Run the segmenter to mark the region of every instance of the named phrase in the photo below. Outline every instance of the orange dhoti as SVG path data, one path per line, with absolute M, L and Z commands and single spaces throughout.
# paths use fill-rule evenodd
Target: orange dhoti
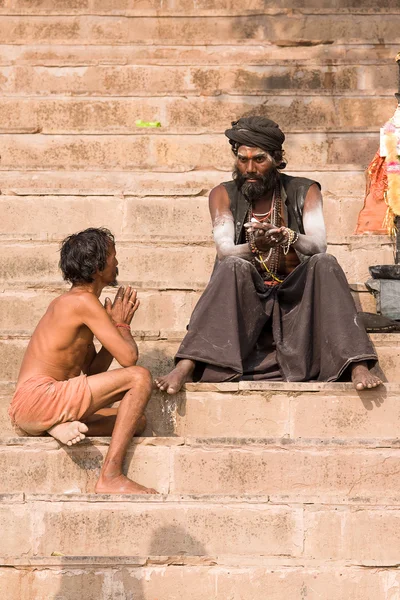
M 58 381 L 48 376 L 37 375 L 22 383 L 15 392 L 8 411 L 12 422 L 30 435 L 39 435 L 58 424 L 71 421 L 80 420 L 90 407 L 92 397 L 86 374 L 63 381 Z

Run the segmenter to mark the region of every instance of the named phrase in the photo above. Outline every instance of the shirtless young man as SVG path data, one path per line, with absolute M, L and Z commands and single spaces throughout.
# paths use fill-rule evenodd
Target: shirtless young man
M 378 360 L 375 351 L 362 325 L 358 323 L 356 309 L 344 274 L 334 257 L 326 253 L 326 239 L 320 185 L 313 180 L 285 175 L 281 171 L 285 166 L 282 146 L 285 136 L 276 123 L 262 117 L 246 117 L 232 123 L 232 128 L 226 131 L 235 157 L 233 180 L 216 186 L 210 193 L 209 205 L 217 254 L 217 261 L 210 281 L 192 314 L 187 333 L 176 355 L 176 367 L 168 374 L 155 380 L 158 388 L 170 394 L 176 394 L 186 381 L 218 382 L 239 380 L 336 381 L 343 377 L 351 379 L 356 390 L 371 389 L 381 384 L 380 378 L 371 373 L 370 368 Z
M 60 266 L 64 279 L 72 283 L 70 290 L 53 300 L 34 331 L 22 363 L 15 393 L 9 409 L 10 417 L 14 423 L 31 435 L 42 435 L 45 431 L 62 443 L 71 446 L 89 436 L 113 436 L 95 489 L 96 493 L 139 494 L 153 494 L 155 490 L 143 487 L 122 474 L 122 465 L 133 435 L 143 431 L 145 424 L 144 410 L 151 395 L 152 379 L 148 369 L 136 366 L 138 350 L 129 325 L 140 304 L 136 292 L 131 287 L 119 288 L 113 303 L 107 297 L 103 308 L 99 298 L 104 286 L 115 285 L 118 272 L 114 236 L 106 229 L 91 228 L 65 238 L 61 248 Z M 114 357 L 123 368 L 106 372 Z M 93 341 L 94 336 L 100 341 L 102 347 L 97 354 Z M 107 408 L 111 403 L 121 400 L 119 408 Z

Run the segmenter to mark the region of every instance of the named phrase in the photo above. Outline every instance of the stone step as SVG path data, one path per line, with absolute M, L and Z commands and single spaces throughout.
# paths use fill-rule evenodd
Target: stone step
M 323 45 L 299 45 L 293 54 L 293 45 L 281 46 L 262 42 L 256 45 L 236 45 L 231 43 L 215 45 L 166 45 L 162 44 L 152 45 L 110 45 L 106 43 L 93 45 L 72 44 L 64 45 L 37 43 L 33 40 L 30 44 L 18 45 L 0 44 L 0 65 L 7 66 L 15 65 L 50 66 L 54 67 L 100 65 L 166 65 L 240 65 L 279 66 L 284 65 L 311 66 L 360 65 L 393 64 L 398 45 L 387 40 L 382 44 L 377 45 L 367 40 L 362 44 L 339 43 Z
M 142 306 L 135 315 L 134 329 L 137 337 L 146 337 L 152 339 L 160 339 L 170 336 L 176 337 L 175 332 L 183 332 L 189 320 L 195 305 L 201 295 L 201 291 L 176 290 L 140 290 L 139 297 Z M 5 291 L 0 294 L 0 331 L 6 331 L 12 335 L 19 331 L 24 331 L 26 336 L 31 334 L 50 303 L 54 298 L 66 290 L 70 286 L 61 286 L 57 289 L 49 290 L 23 290 Z M 372 296 L 366 292 L 358 294 L 361 298 L 362 306 L 374 308 L 374 301 Z M 113 298 L 116 292 L 115 288 L 107 288 L 100 297 L 103 303 L 107 296 Z M 156 324 L 158 330 L 153 329 Z
M 349 439 L 323 440 L 313 439 L 217 438 L 176 438 L 138 438 L 128 451 L 126 466 L 128 476 L 144 485 L 154 487 L 159 493 L 177 495 L 229 495 L 233 492 L 238 495 L 264 495 L 273 502 L 312 503 L 327 505 L 357 504 L 362 497 L 364 504 L 383 504 L 400 505 L 398 465 L 400 450 L 399 440 L 376 439 L 360 440 Z M 20 493 L 61 494 L 93 493 L 108 446 L 109 438 L 89 438 L 76 448 L 61 447 L 56 441 L 50 438 L 14 438 L 0 440 L 0 464 L 3 475 L 0 484 L 0 494 Z
M 241 116 L 262 115 L 273 118 L 284 127 L 286 133 L 295 132 L 375 132 L 393 115 L 396 103 L 391 93 L 390 97 L 360 96 L 298 96 L 294 99 L 290 96 L 239 96 L 219 95 L 215 97 L 153 98 L 36 98 L 0 98 L 0 133 L 31 133 L 40 132 L 44 134 L 129 134 L 138 133 L 137 119 L 160 122 L 164 133 L 223 133 L 232 120 Z
M 397 0 L 387 0 L 384 5 L 376 5 L 370 0 L 332 2 L 327 0 L 313 0 L 305 6 L 303 0 L 280 1 L 276 2 L 271 7 L 266 5 L 265 0 L 253 0 L 245 6 L 238 0 L 218 0 L 211 3 L 207 0 L 202 0 L 194 6 L 192 0 L 147 0 L 137 3 L 124 2 L 117 6 L 113 3 L 102 0 L 64 0 L 56 5 L 50 0 L 43 0 L 38 4 L 28 4 L 23 0 L 4 0 L 0 8 L 0 14 L 9 15 L 72 15 L 87 14 L 113 16 L 135 16 L 139 17 L 150 16 L 225 16 L 255 14 L 276 15 L 295 14 L 324 14 L 333 16 L 350 13 L 357 14 L 381 13 L 397 14 L 400 12 Z
M 218 96 L 225 94 L 233 96 L 241 95 L 252 96 L 285 94 L 292 97 L 294 93 L 308 96 L 355 95 L 368 95 L 381 94 L 392 97 L 396 86 L 397 65 L 393 59 L 391 63 L 363 65 L 305 65 L 300 68 L 296 65 L 236 66 L 179 66 L 135 65 L 103 66 L 53 67 L 26 65 L 7 66 L 0 69 L 0 89 L 2 96 L 98 96 L 123 97 L 158 96 Z
M 336 600 L 341 597 L 356 600 L 384 600 L 388 591 L 398 585 L 394 568 L 386 567 L 373 569 L 348 563 L 331 566 L 314 562 L 305 566 L 291 563 L 290 559 L 282 559 L 282 565 L 271 560 L 268 566 L 250 566 L 241 564 L 235 567 L 228 565 L 216 564 L 216 560 L 179 555 L 175 558 L 121 557 L 55 557 L 2 560 L 0 568 L 0 588 L 7 591 L 7 600 L 48 600 L 53 597 L 65 600 L 76 600 L 76 591 L 79 590 L 82 598 L 106 598 L 110 600 L 125 598 L 127 588 L 133 594 L 132 598 L 159 598 L 195 600 L 265 600 L 265 589 L 272 600 L 302 600 L 301 595 L 307 594 L 307 600 Z
M 162 497 L 71 495 L 10 494 L 3 496 L 0 506 L 0 519 L 2 535 L 0 543 L 1 557 L 10 558 L 23 555 L 25 561 L 32 557 L 49 557 L 52 553 L 76 556 L 174 556 L 178 555 L 216 557 L 235 565 L 244 565 L 253 559 L 313 559 L 329 566 L 338 561 L 350 561 L 354 564 L 384 565 L 397 564 L 398 558 L 397 543 L 400 526 L 400 509 L 390 505 L 368 505 L 359 500 L 357 505 L 326 506 L 315 504 L 285 503 L 258 496 L 194 496 Z
M 164 338 L 160 335 L 158 340 L 152 337 L 137 340 L 140 355 L 138 363 L 151 371 L 154 377 L 166 374 L 173 368 L 173 360 L 185 332 L 173 332 L 167 331 Z M 14 381 L 18 378 L 19 369 L 30 335 L 11 335 L 7 334 L 0 338 L 0 364 L 2 365 L 0 382 Z M 387 380 L 392 383 L 400 382 L 400 374 L 397 367 L 400 354 L 399 339 L 398 334 L 374 334 L 372 336 L 383 373 Z M 117 368 L 118 364 L 113 362 L 113 368 Z
M 4 171 L 1 174 L 0 188 L 2 195 L 33 196 L 53 195 L 62 196 L 136 196 L 140 197 L 169 196 L 202 196 L 219 183 L 230 180 L 232 175 L 232 168 L 225 171 L 216 169 L 180 172 L 179 176 L 171 172 L 156 172 L 156 177 L 153 172 L 140 171 L 132 172 L 109 171 L 57 171 L 53 170 L 33 171 L 26 170 Z M 359 201 L 364 196 L 365 186 L 365 176 L 363 166 L 342 165 L 335 168 L 322 167 L 297 171 L 291 168 L 289 174 L 316 179 L 321 183 L 324 194 L 342 195 L 354 198 Z
M 127 44 L 175 45 L 188 45 L 203 44 L 218 45 L 226 43 L 248 45 L 267 42 L 279 46 L 311 44 L 354 43 L 382 44 L 382 40 L 388 43 L 397 43 L 400 20 L 400 14 L 368 14 L 364 15 L 338 14 L 331 18 L 324 15 L 309 14 L 305 15 L 292 13 L 291 15 L 271 15 L 261 14 L 246 16 L 173 17 L 169 16 L 120 18 L 120 16 L 33 16 L 28 19 L 26 16 L 11 16 L 3 15 L 0 24 L 0 38 L 4 44 L 85 44 L 89 45 L 104 44 L 116 45 Z
M 148 422 L 146 436 L 171 437 L 224 438 L 228 446 L 231 438 L 243 437 L 243 443 L 255 443 L 255 439 L 282 438 L 289 447 L 293 440 L 316 438 L 326 443 L 337 438 L 357 443 L 373 439 L 379 445 L 384 446 L 386 442 L 397 438 L 400 413 L 398 399 L 400 392 L 398 384 L 391 383 L 374 390 L 356 392 L 351 383 L 331 383 L 242 382 L 214 384 L 186 384 L 185 389 L 173 397 L 155 390 L 146 411 Z M 2 437 L 13 438 L 24 435 L 20 430 L 15 431 L 6 413 L 16 385 L 12 382 L 3 382 L 0 386 L 0 425 Z
M 203 290 L 195 291 L 174 289 L 158 291 L 145 289 L 139 291 L 139 297 L 141 304 L 140 310 L 136 313 L 133 327 L 135 336 L 140 338 L 161 339 L 172 336 L 176 338 L 176 332 L 184 332 L 194 308 Z M 22 332 L 26 335 L 30 335 L 54 298 L 66 290 L 69 286 L 59 286 L 58 289 L 25 290 L 21 289 L 0 292 L 0 331 L 4 335 L 15 335 Z M 362 284 L 351 284 L 350 288 L 359 311 L 376 312 L 376 303 L 374 298 Z M 115 288 L 106 288 L 101 297 L 102 302 L 108 297 L 114 298 Z M 156 324 L 159 329 L 152 329 Z
M 198 242 L 182 244 L 168 243 L 156 244 L 121 241 L 117 243 L 120 278 L 121 282 L 127 282 L 139 289 L 183 289 L 195 291 L 203 289 L 209 280 L 215 259 L 215 248 L 212 242 Z M 7 285 L 7 289 L 26 287 L 30 288 L 53 287 L 59 288 L 62 281 L 58 267 L 59 255 L 59 244 L 52 242 L 16 242 L 1 242 L 0 271 L 0 282 Z M 370 277 L 368 269 L 370 265 L 393 263 L 393 244 L 387 236 L 351 236 L 343 239 L 341 244 L 328 243 L 328 252 L 334 255 L 343 269 L 349 281 L 363 283 Z
M 1 171 L 18 170 L 66 169 L 71 170 L 110 170 L 125 171 L 140 170 L 163 171 L 170 170 L 176 173 L 192 170 L 217 168 L 226 171 L 232 168 L 233 159 L 225 136 L 208 134 L 200 135 L 167 135 L 162 132 L 156 133 L 156 128 L 145 134 L 140 130 L 134 136 L 114 135 L 65 135 L 5 134 L 1 136 L 2 150 Z M 372 159 L 379 146 L 379 132 L 366 133 L 332 133 L 288 134 L 286 138 L 286 155 L 289 162 L 291 171 L 302 170 L 338 170 L 343 165 L 358 165 L 358 169 L 364 169 Z
M 202 195 L 178 197 L 170 196 L 141 197 L 105 196 L 31 196 L 0 195 L 0 209 L 3 216 L 0 225 L 0 241 L 61 241 L 72 232 L 81 230 L 90 226 L 100 227 L 106 224 L 116 237 L 117 243 L 124 240 L 135 243 L 167 242 L 186 243 L 212 242 L 212 228 L 208 204 L 208 194 L 205 190 Z M 341 243 L 354 233 L 359 212 L 363 205 L 363 197 L 333 195 L 328 192 L 324 195 L 324 212 L 328 241 L 332 243 Z M 351 243 L 366 238 L 356 238 L 351 238 Z

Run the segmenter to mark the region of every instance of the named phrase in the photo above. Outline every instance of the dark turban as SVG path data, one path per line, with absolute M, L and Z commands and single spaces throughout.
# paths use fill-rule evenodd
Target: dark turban
M 275 151 L 282 151 L 282 145 L 286 137 L 279 127 L 277 123 L 264 117 L 253 116 L 241 118 L 237 121 L 232 122 L 232 128 L 225 131 L 225 135 L 227 136 L 235 154 L 239 146 L 244 145 L 252 147 L 259 147 L 271 153 Z

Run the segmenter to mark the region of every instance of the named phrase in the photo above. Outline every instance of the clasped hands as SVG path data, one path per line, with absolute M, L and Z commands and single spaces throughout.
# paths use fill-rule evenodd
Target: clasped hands
M 269 223 L 248 222 L 243 226 L 249 231 L 253 233 L 254 237 L 254 243 L 258 250 L 262 252 L 279 246 L 286 242 L 288 238 L 286 227 L 277 228 Z
M 118 290 L 113 303 L 111 302 L 110 298 L 106 297 L 104 304 L 105 309 L 112 322 L 115 324 L 125 324 L 130 325 L 132 319 L 140 304 L 140 302 L 137 297 L 137 292 L 130 286 L 125 287 L 121 285 Z

